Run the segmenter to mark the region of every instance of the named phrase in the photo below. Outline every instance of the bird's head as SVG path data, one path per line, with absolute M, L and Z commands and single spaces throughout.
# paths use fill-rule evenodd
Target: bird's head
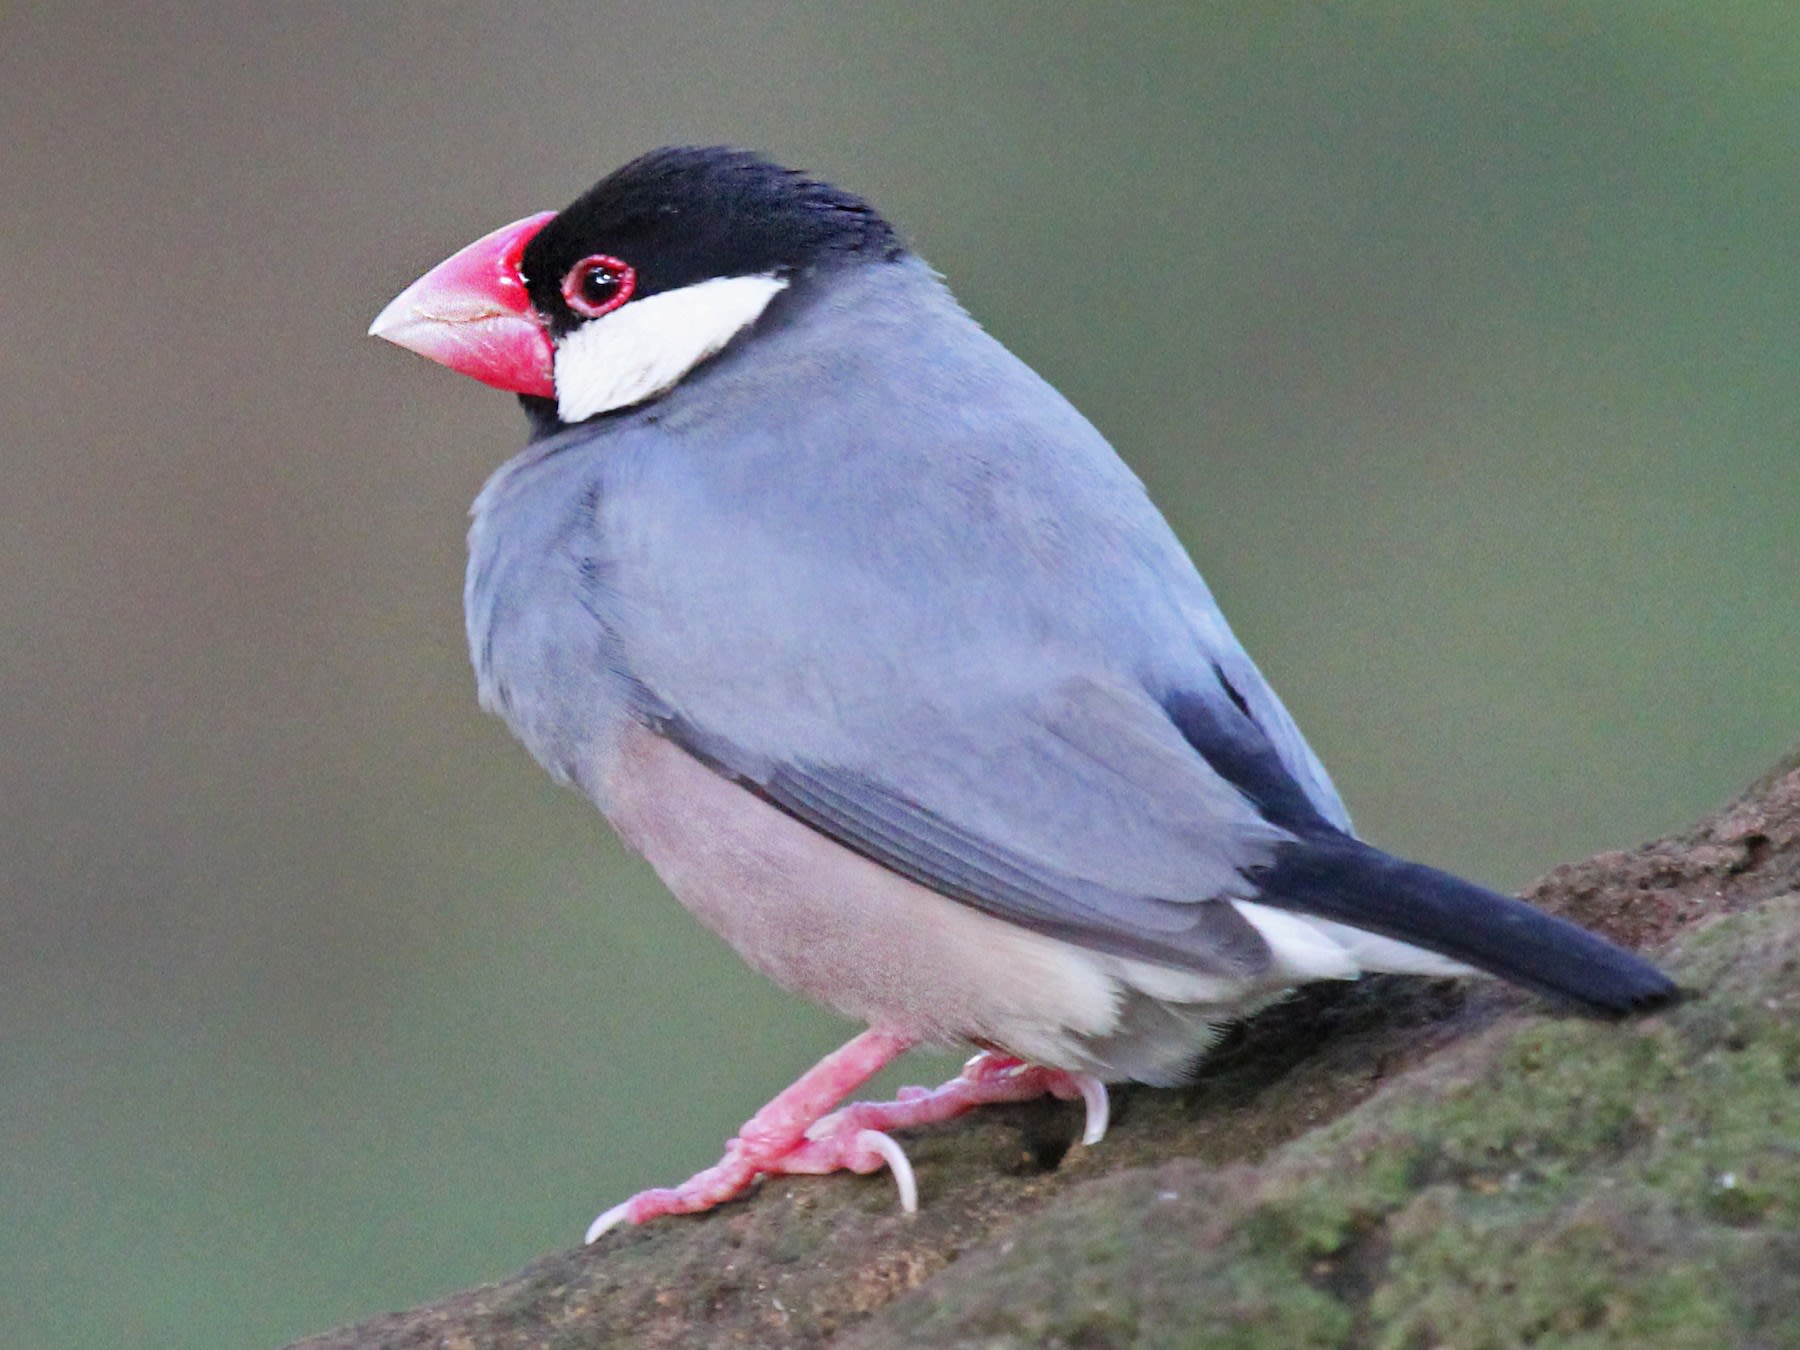
M 713 147 L 659 149 L 616 170 L 560 212 L 540 212 L 498 229 L 457 252 L 401 292 L 376 318 L 369 332 L 479 380 L 522 396 L 536 419 L 568 425 L 643 403 L 668 391 L 758 322 L 777 301 L 845 264 L 896 259 L 905 251 L 891 228 L 864 200 L 742 150 Z

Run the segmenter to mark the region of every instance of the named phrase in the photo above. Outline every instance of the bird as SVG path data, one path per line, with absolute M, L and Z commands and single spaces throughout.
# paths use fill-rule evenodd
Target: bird
M 759 972 L 866 1028 L 752 1115 L 714 1166 L 606 1209 L 586 1233 L 714 1208 L 770 1176 L 891 1169 L 905 1210 L 917 1207 L 917 1181 L 893 1131 L 943 1121 L 986 1103 L 1050 1096 L 1084 1103 L 1088 1144 L 1106 1131 L 1109 1083 L 1179 1084 L 1228 1025 L 1306 983 L 1383 972 L 1491 975 L 1598 1015 L 1622 1016 L 1668 1003 L 1678 989 L 1656 966 L 1571 922 L 1359 839 L 1330 776 L 1231 629 L 1193 562 L 1135 474 L 1082 413 L 975 321 L 896 228 L 862 197 L 745 149 L 676 145 L 634 158 L 560 210 L 529 215 L 459 250 L 395 296 L 369 333 L 518 397 L 529 435 L 472 504 L 464 612 L 479 696 L 553 777 L 585 794 L 684 906 Z M 919 1044 L 968 1047 L 975 1056 L 943 1086 L 843 1106 L 875 1072 Z

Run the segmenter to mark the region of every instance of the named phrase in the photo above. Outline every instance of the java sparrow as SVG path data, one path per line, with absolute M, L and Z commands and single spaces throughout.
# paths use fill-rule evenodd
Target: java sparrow
M 627 163 L 560 212 L 532 215 L 469 245 L 401 292 L 369 331 L 519 397 L 531 427 L 528 447 L 496 472 L 474 502 L 464 603 L 480 698 L 556 778 L 585 792 L 691 912 L 767 976 L 868 1026 L 750 1119 L 717 1164 L 671 1190 L 649 1190 L 602 1214 L 588 1234 L 729 1200 L 764 1175 L 892 1167 L 908 1209 L 916 1202 L 910 1167 L 888 1131 L 1043 1093 L 1086 1100 L 1090 1143 L 1105 1129 L 1106 1081 L 1179 1082 L 1225 1024 L 1303 982 L 1385 971 L 1440 975 L 1477 969 L 1609 1015 L 1651 1007 L 1676 991 L 1654 966 L 1567 921 L 1358 841 L 1331 779 L 1229 628 L 1200 575 L 1132 472 L 1073 406 L 978 325 L 880 214 L 857 196 L 737 149 L 671 147 Z M 897 1054 L 924 1042 L 977 1047 L 961 1077 L 894 1102 L 832 1108 Z

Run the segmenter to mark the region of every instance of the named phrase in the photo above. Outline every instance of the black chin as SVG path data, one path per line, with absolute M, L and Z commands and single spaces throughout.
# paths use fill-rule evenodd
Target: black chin
M 555 399 L 526 394 L 518 394 L 518 400 L 527 418 L 529 426 L 529 439 L 534 441 L 555 434 L 565 426 L 558 413 L 558 405 Z

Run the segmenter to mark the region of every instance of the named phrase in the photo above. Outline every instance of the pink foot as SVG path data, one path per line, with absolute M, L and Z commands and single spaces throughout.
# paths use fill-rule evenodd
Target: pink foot
M 1001 1052 L 985 1051 L 968 1060 L 958 1077 L 935 1089 L 909 1087 L 901 1089 L 895 1102 L 853 1103 L 823 1118 L 807 1132 L 808 1145 L 857 1131 L 889 1131 L 951 1120 L 978 1106 L 1030 1100 L 1047 1095 L 1063 1100 L 1082 1100 L 1087 1108 L 1082 1143 L 1091 1147 L 1103 1138 L 1109 1124 L 1109 1100 L 1105 1084 L 1091 1075 L 1035 1066 Z
M 663 1215 L 700 1212 L 742 1194 L 759 1176 L 844 1169 L 870 1173 L 897 1157 L 908 1181 L 911 1174 L 903 1154 L 891 1140 L 843 1140 L 836 1156 L 805 1159 L 811 1166 L 793 1166 L 793 1154 L 806 1141 L 807 1131 L 837 1103 L 914 1044 L 907 1038 L 871 1030 L 857 1036 L 817 1064 L 755 1114 L 727 1144 L 722 1160 L 673 1188 L 645 1190 L 600 1215 L 589 1228 L 584 1241 L 589 1243 L 623 1222 L 638 1224 Z
M 866 1174 L 887 1166 L 895 1178 L 904 1212 L 917 1209 L 917 1186 L 906 1154 L 886 1131 L 949 1120 L 979 1105 L 1027 1100 L 1048 1094 L 1063 1100 L 1083 1099 L 1088 1109 L 1083 1144 L 1097 1144 L 1107 1128 L 1108 1102 L 1105 1086 L 1093 1076 L 1032 1066 L 999 1052 L 984 1052 L 969 1060 L 958 1077 L 936 1089 L 904 1088 L 893 1102 L 856 1103 L 831 1113 L 831 1107 L 913 1045 L 907 1038 L 871 1030 L 858 1036 L 819 1063 L 757 1113 L 727 1145 L 723 1160 L 674 1188 L 645 1190 L 598 1216 L 583 1239 L 588 1244 L 622 1223 L 638 1224 L 665 1215 L 703 1211 L 743 1193 L 761 1175 L 823 1174 L 840 1169 Z

